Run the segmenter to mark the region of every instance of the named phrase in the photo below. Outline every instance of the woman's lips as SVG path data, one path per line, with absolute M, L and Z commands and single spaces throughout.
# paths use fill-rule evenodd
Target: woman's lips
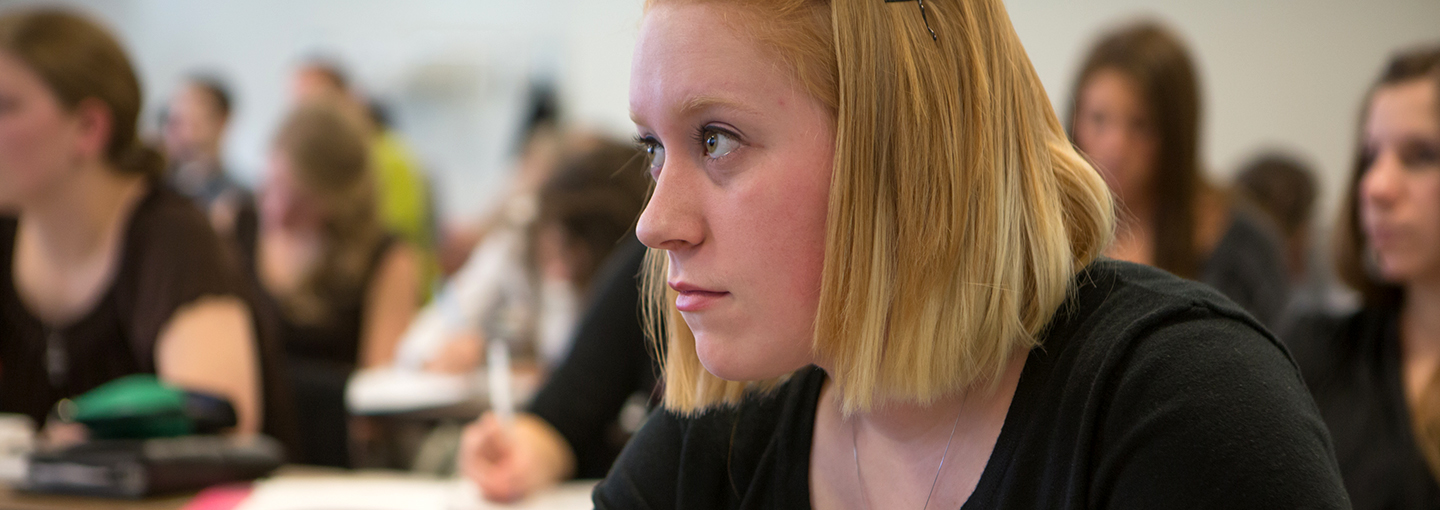
M 728 292 L 689 291 L 680 293 L 676 300 L 676 306 L 679 311 L 686 312 L 699 312 L 712 306 L 721 299 L 729 295 Z
M 1400 237 L 1399 229 L 1388 225 L 1383 226 L 1369 226 L 1367 234 L 1369 243 L 1373 249 L 1384 249 L 1394 247 Z
M 679 293 L 676 299 L 676 308 L 682 312 L 698 312 L 713 306 L 722 299 L 728 296 L 728 292 L 706 289 L 681 282 L 668 285 Z

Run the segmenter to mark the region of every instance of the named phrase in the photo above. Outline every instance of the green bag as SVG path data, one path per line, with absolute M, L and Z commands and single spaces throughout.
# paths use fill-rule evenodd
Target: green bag
M 73 399 L 64 400 L 57 404 L 56 412 L 62 420 L 81 423 L 87 427 L 93 439 L 138 439 L 172 437 L 195 433 L 194 421 L 186 412 L 187 394 L 184 390 L 165 384 L 151 374 L 137 374 L 113 380 Z

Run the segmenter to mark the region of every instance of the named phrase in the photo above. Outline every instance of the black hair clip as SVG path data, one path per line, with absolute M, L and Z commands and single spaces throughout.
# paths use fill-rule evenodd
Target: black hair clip
M 918 2 L 919 9 L 926 27 L 932 37 L 932 40 L 938 42 L 938 38 L 934 30 L 929 25 L 924 4 L 924 0 L 913 0 Z M 883 0 L 887 3 L 891 3 L 913 1 L 911 0 Z

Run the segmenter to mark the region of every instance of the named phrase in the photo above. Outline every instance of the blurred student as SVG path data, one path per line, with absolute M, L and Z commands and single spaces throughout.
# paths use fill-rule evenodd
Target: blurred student
M 655 383 L 655 371 L 639 320 L 639 273 L 645 250 L 631 232 L 650 184 L 643 171 L 643 155 L 627 144 L 602 142 L 563 159 L 553 176 L 538 192 L 539 213 L 530 231 L 539 273 L 550 282 L 541 286 L 542 303 L 554 302 L 555 286 L 562 285 L 583 299 L 575 309 L 585 311 L 579 322 L 557 325 L 543 323 L 562 319 L 548 306 L 541 306 L 538 345 L 541 362 L 550 374 L 528 409 L 518 417 L 515 430 L 505 430 L 488 414 L 466 428 L 457 457 L 460 470 L 491 500 L 510 501 L 570 477 L 599 478 L 607 472 L 628 437 L 620 416 L 633 394 L 650 395 Z M 460 358 L 450 349 L 436 360 Z M 484 256 L 483 244 L 475 258 Z M 459 275 L 468 275 L 469 265 Z
M 465 428 L 457 458 L 460 471 L 488 500 L 515 501 L 543 488 L 571 478 L 603 478 L 630 436 L 621 415 L 634 395 L 642 395 L 647 404 L 653 403 L 659 369 L 646 340 L 640 316 L 640 275 L 647 250 L 633 235 L 627 235 L 606 264 L 599 270 L 589 306 L 576 328 L 568 356 L 554 369 L 529 406 L 528 412 L 519 414 L 513 429 L 507 429 L 489 412 Z
M 1103 36 L 1089 54 L 1075 82 L 1069 133 L 1074 143 L 1100 170 L 1120 206 L 1116 242 L 1105 252 L 1109 257 L 1155 266 L 1182 277 L 1212 285 L 1268 325 L 1277 320 L 1285 306 L 1288 292 L 1283 253 L 1273 227 L 1259 216 L 1234 205 L 1226 193 L 1204 181 L 1200 160 L 1200 122 L 1202 113 L 1198 80 L 1189 53 L 1176 36 L 1160 25 L 1146 22 L 1124 27 Z
M 376 204 L 383 225 L 413 247 L 418 255 L 417 275 L 422 294 L 428 298 L 431 287 L 439 273 L 436 253 L 437 237 L 428 181 L 415 155 L 396 132 L 376 118 L 374 108 L 353 87 L 344 71 L 334 63 L 315 58 L 303 64 L 296 70 L 291 83 L 292 95 L 298 103 L 319 100 L 332 103 L 361 126 L 370 152 L 371 168 L 375 175 L 373 182 L 377 189 Z
M 1318 192 L 1313 170 L 1306 164 L 1294 157 L 1278 153 L 1272 153 L 1259 156 L 1244 166 L 1235 179 L 1236 191 L 1268 215 L 1278 227 L 1283 237 L 1285 260 L 1291 282 L 1299 285 L 1308 272 L 1307 258 L 1310 252 L 1311 225 L 1315 201 Z
M 135 128 L 143 96 L 131 63 L 113 36 L 98 24 L 66 11 L 42 9 L 0 13 L 0 212 L 0 260 L 0 411 L 23 413 L 42 423 L 58 400 L 75 396 L 121 376 L 150 372 L 179 387 L 223 396 L 237 409 L 239 433 L 256 433 L 276 415 L 263 411 L 261 364 L 250 307 L 243 301 L 244 284 L 203 214 L 188 200 L 160 184 L 165 166 L 161 157 L 138 141 Z
M 502 430 L 494 418 L 487 416 L 468 427 L 458 455 L 460 468 L 492 499 L 510 500 L 572 476 L 603 477 L 626 438 L 616 421 L 631 394 L 651 392 L 655 376 L 639 322 L 637 274 L 645 251 L 631 232 L 650 185 L 643 170 L 643 155 L 632 145 L 570 136 L 568 145 L 582 146 L 563 160 L 538 192 L 538 214 L 528 234 L 540 283 L 541 311 L 537 342 L 541 363 L 553 372 L 530 406 L 531 413 L 521 414 L 514 435 Z M 557 292 L 585 297 L 573 307 L 586 312 L 578 324 L 552 309 Z M 470 276 L 487 252 L 488 239 L 457 277 L 456 284 L 475 285 L 486 281 Z M 453 346 L 434 359 L 451 365 L 458 357 Z M 481 294 L 452 287 L 457 296 Z M 469 303 L 468 309 L 484 309 Z
M 377 203 L 366 140 L 359 126 L 326 102 L 302 103 L 286 118 L 275 139 L 260 200 L 260 231 L 255 245 L 241 248 L 258 295 L 262 319 L 285 347 L 294 388 L 303 449 L 301 462 L 349 467 L 349 431 L 343 395 L 346 381 L 355 368 L 389 365 L 400 336 L 420 303 L 416 250 L 387 232 L 377 216 Z
M 222 237 L 232 239 L 236 236 L 253 237 L 258 226 L 253 194 L 232 178 L 224 165 L 222 148 L 232 109 L 232 98 L 224 84 L 213 78 L 197 76 L 187 80 L 169 102 L 164 123 L 163 142 L 170 167 L 167 173 L 167 181 L 174 188 L 194 201 L 209 217 L 212 225 Z
M 401 365 L 445 372 L 464 372 L 479 367 L 485 322 L 492 320 L 498 303 L 505 300 L 521 301 L 533 323 L 525 329 L 533 333 L 532 358 L 543 371 L 553 368 L 567 353 L 578 314 L 585 308 L 597 270 L 621 244 L 642 208 L 649 183 L 639 168 L 640 155 L 632 145 L 577 135 L 565 138 L 575 147 L 560 161 L 534 198 L 534 220 L 494 227 L 438 298 L 428 306 L 407 332 L 401 351 Z
M 1336 259 L 1340 278 L 1362 294 L 1363 306 L 1359 311 L 1342 317 L 1316 316 L 1282 332 L 1329 428 L 1344 481 L 1355 510 L 1440 508 L 1440 339 L 1440 45 L 1404 52 L 1392 59 L 1364 99 L 1354 163 L 1337 228 Z

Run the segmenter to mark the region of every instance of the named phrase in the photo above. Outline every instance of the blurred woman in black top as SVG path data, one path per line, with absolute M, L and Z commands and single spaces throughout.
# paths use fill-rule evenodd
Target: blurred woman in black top
M 1314 317 L 1299 320 L 1281 332 L 1290 346 L 1332 434 L 1345 483 L 1356 509 L 1440 508 L 1440 488 L 1435 479 L 1440 470 L 1440 356 L 1440 45 L 1397 55 L 1365 98 L 1354 167 L 1338 228 L 1337 259 L 1340 276 L 1363 295 L 1363 309 L 1346 317 Z
M 414 250 L 383 229 L 376 211 L 376 194 L 366 141 L 357 123 L 329 104 L 312 103 L 299 106 L 284 122 L 275 141 L 265 185 L 260 196 L 260 230 L 253 246 L 242 246 L 242 255 L 258 296 L 258 308 L 267 331 L 283 344 L 293 382 L 302 448 L 298 461 L 323 465 L 350 466 L 350 436 L 343 394 L 347 378 L 357 368 L 389 365 L 400 336 L 419 304 L 417 257 Z
M 1142 22 L 1107 33 L 1091 50 L 1075 82 L 1069 133 L 1076 146 L 1088 156 L 1105 178 L 1120 207 L 1116 240 L 1105 253 L 1110 257 L 1159 267 L 1176 275 L 1212 285 L 1267 325 L 1273 325 L 1286 305 L 1288 284 L 1278 230 L 1259 212 L 1239 207 L 1227 192 L 1206 182 L 1201 161 L 1201 131 L 1202 109 L 1199 77 L 1188 50 L 1177 35 L 1157 23 Z
M 239 433 L 257 433 L 276 413 L 262 413 L 261 357 L 240 277 L 202 214 L 183 198 L 159 185 L 163 159 L 139 142 L 135 131 L 143 93 L 125 51 L 105 29 L 78 15 L 51 9 L 11 11 L 0 16 L 0 273 L 0 404 L 0 411 L 24 413 L 40 421 L 58 400 L 77 395 L 118 377 L 148 372 L 173 385 L 223 396 L 236 407 Z

